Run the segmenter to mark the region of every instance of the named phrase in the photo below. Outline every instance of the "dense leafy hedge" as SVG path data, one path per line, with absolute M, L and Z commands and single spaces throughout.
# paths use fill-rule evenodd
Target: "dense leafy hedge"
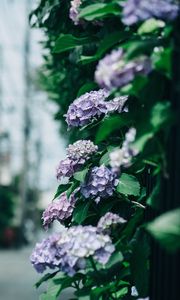
M 55 118 L 61 121 L 61 130 L 71 142 L 83 139 L 88 141 L 84 143 L 81 141 L 68 147 L 66 160 L 60 162 L 56 175 L 59 180 L 64 176 L 68 178 L 68 183 L 59 185 L 54 199 L 43 215 L 44 224 L 47 229 L 51 222 L 57 219 L 67 227 L 36 246 L 31 258 L 32 263 L 38 271 L 44 271 L 47 267 L 56 268 L 55 272 L 46 274 L 36 285 L 48 280 L 47 292 L 41 296 L 41 300 L 50 300 L 57 299 L 63 289 L 72 286 L 75 290 L 73 299 L 135 299 L 148 297 L 149 255 L 149 232 L 167 248 L 173 250 L 179 247 L 178 226 L 178 210 L 168 213 L 148 224 L 144 220 L 144 213 L 147 206 L 157 208 L 160 188 L 160 177 L 168 175 L 165 151 L 165 147 L 170 127 L 175 121 L 175 115 L 170 104 L 172 85 L 172 56 L 174 49 L 173 36 L 178 9 L 176 2 L 161 0 L 161 5 L 156 0 L 142 1 L 85 1 L 41 0 L 37 9 L 31 13 L 30 19 L 32 24 L 43 29 L 45 33 L 44 47 L 46 50 L 44 56 L 45 63 L 40 73 L 41 82 L 49 93 L 49 97 L 59 105 L 59 110 Z M 147 190 L 147 179 L 149 175 L 153 178 L 154 185 L 152 191 Z M 101 88 L 106 88 L 97 92 L 90 92 Z

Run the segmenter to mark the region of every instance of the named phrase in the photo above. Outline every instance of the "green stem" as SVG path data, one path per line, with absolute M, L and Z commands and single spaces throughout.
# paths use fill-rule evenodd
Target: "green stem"
M 95 263 L 94 262 L 93 258 L 91 257 L 90 256 L 90 261 L 93 268 L 97 273 L 98 271 L 98 270 Z
M 146 207 L 140 203 L 135 201 L 130 201 L 130 202 L 135 204 L 137 206 L 141 208 L 146 209 Z
M 75 288 L 78 290 L 79 290 L 79 286 L 77 282 L 74 282 L 74 285 L 71 286 Z

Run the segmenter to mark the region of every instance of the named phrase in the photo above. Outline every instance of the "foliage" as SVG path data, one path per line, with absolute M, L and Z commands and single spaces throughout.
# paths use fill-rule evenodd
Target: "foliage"
M 91 1 L 84 0 L 77 9 L 76 24 L 69 18 L 70 1 L 62 0 L 41 0 L 37 9 L 33 11 L 30 17 L 32 25 L 43 29 L 45 33 L 44 50 L 44 63 L 39 78 L 41 83 L 48 92 L 49 98 L 57 103 L 59 108 L 56 118 L 61 123 L 61 130 L 69 141 L 73 142 L 78 139 L 90 139 L 99 146 L 97 152 L 81 161 L 82 157 L 74 158 L 67 156 L 66 175 L 71 167 L 78 169 L 72 169 L 68 184 L 59 184 L 54 200 L 66 191 L 68 198 L 73 192 L 77 200 L 71 217 L 63 223 L 68 227 L 80 225 L 84 226 L 91 225 L 98 229 L 98 220 L 109 211 L 124 218 L 127 222 L 114 225 L 107 230 L 116 249 L 105 266 L 95 261 L 92 256 L 87 258 L 88 262 L 85 269 L 78 269 L 73 276 L 69 276 L 59 268 L 57 272 L 45 275 L 37 284 L 38 287 L 43 281 L 48 281 L 47 292 L 41 296 L 41 300 L 57 299 L 62 290 L 72 286 L 75 290 L 73 299 L 103 300 L 108 299 L 138 299 L 131 292 L 131 288 L 135 286 L 140 297 L 148 297 L 148 259 L 149 255 L 148 236 L 148 231 L 167 248 L 173 251 L 179 247 L 178 222 L 177 211 L 165 215 L 145 226 L 143 216 L 146 206 L 158 207 L 157 201 L 160 188 L 159 180 L 149 197 L 146 192 L 145 179 L 148 175 L 148 170 L 157 177 L 163 174 L 167 174 L 166 165 L 165 147 L 169 130 L 174 121 L 174 114 L 170 102 L 170 91 L 172 87 L 172 56 L 174 49 L 173 41 L 174 19 L 157 18 L 157 13 L 146 19 L 142 17 L 130 27 L 123 22 L 123 11 L 122 4 L 130 1 L 107 0 Z M 89 124 L 80 128 L 72 128 L 68 131 L 64 116 L 67 112 L 70 104 L 78 97 L 101 87 L 101 83 L 107 86 L 111 82 L 108 101 L 128 94 L 128 99 L 121 111 L 115 110 L 95 118 L 89 118 Z M 83 192 L 84 185 L 93 190 L 88 197 Z M 101 171 L 106 177 L 106 184 L 101 182 L 101 175 L 96 175 Z M 128 129 L 136 128 L 137 135 L 132 138 L 132 131 Z M 94 167 L 98 167 L 95 178 L 91 173 Z M 114 49 L 119 58 L 117 66 L 113 51 Z M 92 181 L 96 180 L 96 188 L 92 189 Z M 111 53 L 105 60 L 104 55 Z M 103 196 L 109 191 L 109 197 Z M 101 165 L 106 165 L 102 172 Z M 106 167 L 111 173 L 106 174 Z M 98 78 L 103 80 L 94 80 Z
M 160 216 L 147 225 L 147 228 L 150 233 L 161 243 L 161 245 L 168 249 L 172 251 L 174 251 L 180 248 L 180 217 L 179 219 L 180 213 L 180 209 L 176 209 L 174 210 L 166 213 Z

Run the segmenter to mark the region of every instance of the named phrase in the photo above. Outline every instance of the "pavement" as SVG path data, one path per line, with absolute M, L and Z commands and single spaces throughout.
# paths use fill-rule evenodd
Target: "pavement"
M 40 277 L 33 268 L 30 263 L 29 258 L 31 251 L 32 250 L 28 248 L 18 250 L 0 250 L 0 300 L 38 300 L 40 295 L 46 287 L 40 287 L 38 290 L 33 286 Z M 67 290 L 60 296 L 59 300 L 67 300 L 71 298 L 72 294 Z

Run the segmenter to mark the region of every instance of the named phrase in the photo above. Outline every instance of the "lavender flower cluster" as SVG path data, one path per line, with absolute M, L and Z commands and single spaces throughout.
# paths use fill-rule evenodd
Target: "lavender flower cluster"
M 98 148 L 92 141 L 88 140 L 79 140 L 73 144 L 70 144 L 67 149 L 67 156 L 72 159 L 75 160 L 83 160 L 83 162 L 84 162 L 92 156 L 92 154 L 96 153 L 98 149 Z
M 126 220 L 119 216 L 119 215 L 109 212 L 107 213 L 102 217 L 100 219 L 97 225 L 98 230 L 101 232 L 107 232 L 111 226 L 118 224 L 122 224 L 126 223 Z
M 138 152 L 132 145 L 132 144 L 135 140 L 136 134 L 136 129 L 134 128 L 130 128 L 128 132 L 125 135 L 125 139 L 122 145 L 122 148 L 118 149 L 115 150 L 110 153 L 110 164 L 113 170 L 116 171 L 116 170 L 118 171 L 121 166 L 128 167 L 131 162 L 132 158 L 138 154 Z
M 76 99 L 74 101 L 69 107 L 68 111 L 66 115 L 66 121 L 69 127 L 81 127 L 90 123 L 90 121 L 108 113 L 115 112 L 115 111 L 119 112 L 123 112 L 124 105 L 127 100 L 127 96 L 119 97 L 116 98 L 110 101 L 105 101 L 105 100 L 109 95 L 110 94 L 107 90 L 103 89 L 101 89 L 97 91 L 92 91 L 83 95 Z
M 64 228 L 60 234 L 53 235 L 48 238 L 37 244 L 31 256 L 31 262 L 36 270 L 39 272 L 43 272 L 48 267 L 52 269 L 57 268 L 66 273 L 70 276 L 72 276 L 80 269 L 85 268 L 86 264 L 86 258 L 92 257 L 98 262 L 102 264 L 106 264 L 114 250 L 114 247 L 111 240 L 109 236 L 98 232 L 96 227 L 90 226 L 84 226 L 79 225 L 79 226 L 70 227 L 70 229 Z
M 40 243 L 37 243 L 34 250 L 33 251 L 30 258 L 32 264 L 38 273 L 41 273 L 45 271 L 48 266 L 50 269 L 54 269 L 54 268 L 59 266 L 60 262 L 60 258 L 57 253 L 58 253 L 57 247 L 57 243 L 59 239 L 59 235 L 58 234 L 54 234 L 45 239 Z
M 99 86 L 103 88 L 110 89 L 108 90 L 118 87 L 122 87 L 126 85 L 132 81 L 135 77 L 137 75 L 147 75 L 151 70 L 151 62 L 149 58 L 145 56 L 142 56 L 137 58 L 132 61 L 128 62 L 126 62 L 124 57 L 124 53 L 122 49 L 117 49 L 119 50 L 114 50 L 109 54 L 105 56 L 102 60 L 100 60 L 97 66 L 95 73 L 95 79 Z
M 122 5 L 124 6 L 123 11 L 123 16 L 122 20 L 125 25 L 132 25 L 138 22 L 139 21 L 143 21 L 150 18 L 155 18 L 169 21 L 173 20 L 177 17 L 179 8 L 178 6 L 178 2 L 174 0 L 128 0 Z
M 75 172 L 79 170 L 84 163 L 95 153 L 97 152 L 98 148 L 94 143 L 89 140 L 79 140 L 67 148 L 67 155 L 65 159 L 60 161 L 59 165 L 57 169 L 57 173 L 56 176 L 59 181 L 62 177 L 66 177 L 70 178 Z
M 116 177 L 114 172 L 113 172 L 108 168 L 103 165 L 99 167 L 95 167 L 91 170 L 89 175 L 85 183 L 82 184 L 81 188 L 81 192 L 85 198 L 94 197 L 97 204 L 99 202 L 101 198 L 106 198 L 112 195 L 119 181 Z
M 89 120 L 93 118 L 98 117 L 101 115 L 106 113 L 106 105 L 104 100 L 109 96 L 109 92 L 103 89 L 101 89 L 97 91 L 91 91 L 90 93 L 86 93 L 75 100 L 74 101 L 69 107 L 66 117 L 66 121 L 69 126 L 74 127 L 83 126 L 89 123 Z
M 49 226 L 54 220 L 63 221 L 67 219 L 71 216 L 74 209 L 76 200 L 74 194 L 72 193 L 69 198 L 68 200 L 68 198 L 65 192 L 61 194 L 57 201 L 53 201 L 52 203 L 48 205 L 47 209 L 43 212 L 42 218 L 43 222 L 43 225 L 45 229 L 48 229 Z
M 82 2 L 81 0 L 72 0 L 71 3 L 70 11 L 69 12 L 69 16 L 72 21 L 73 21 L 75 25 L 78 25 L 79 23 L 79 18 L 78 16 L 79 12 L 79 8 Z

